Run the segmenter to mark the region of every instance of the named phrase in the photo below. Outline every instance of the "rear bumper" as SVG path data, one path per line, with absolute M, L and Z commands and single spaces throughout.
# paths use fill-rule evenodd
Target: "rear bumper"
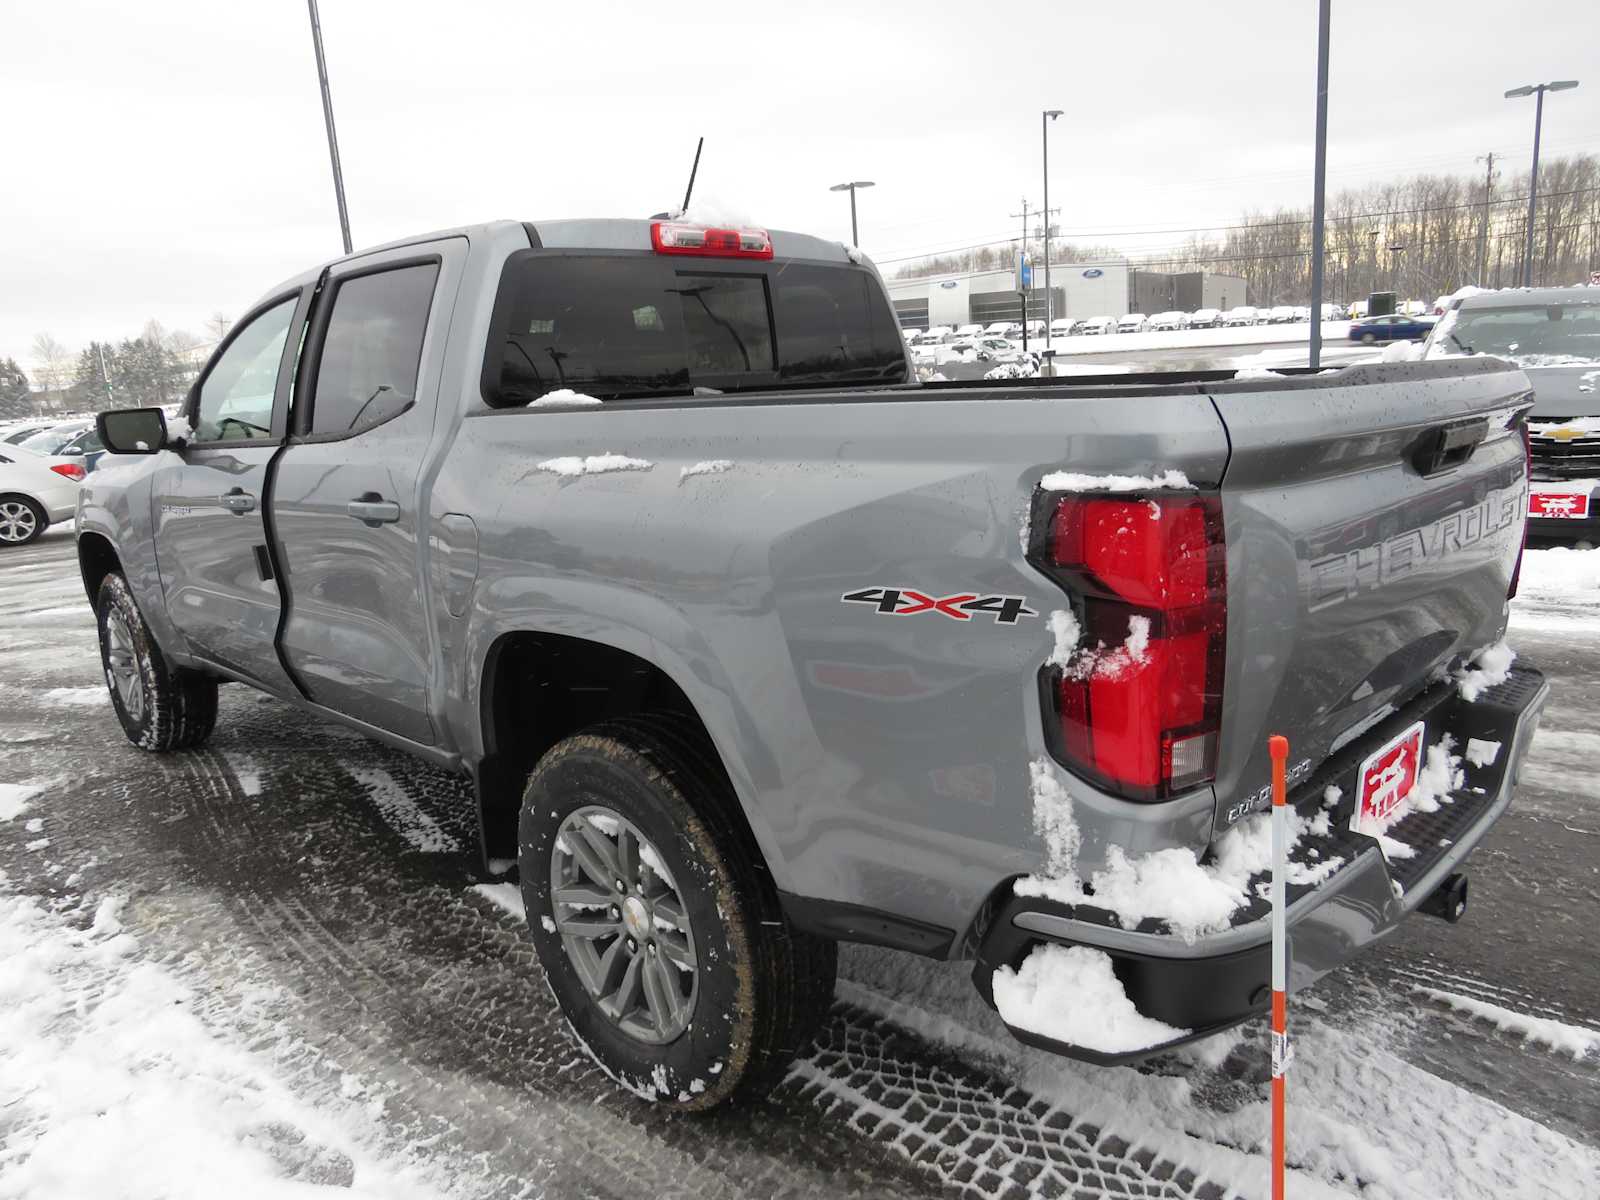
M 1330 763 L 1290 798 L 1297 808 L 1313 812 L 1328 784 L 1340 785 L 1345 797 L 1332 820 L 1335 828 L 1321 854 L 1340 854 L 1346 864 L 1320 886 L 1289 889 L 1289 991 L 1302 989 L 1389 935 L 1458 869 L 1510 803 L 1520 765 L 1528 751 L 1550 689 L 1539 671 L 1518 667 L 1507 682 L 1467 704 L 1450 685 L 1441 685 Z M 1140 1013 L 1191 1033 L 1185 1037 L 1136 1051 L 1109 1054 L 1055 1041 L 1022 1028 L 1007 1027 L 1022 1042 L 1102 1065 L 1133 1061 L 1212 1034 L 1266 1011 L 1270 1001 L 1270 914 L 1264 901 L 1254 902 L 1230 928 L 1186 942 L 1154 921 L 1126 930 L 1104 911 L 1015 896 L 1007 883 L 983 918 L 973 979 L 981 995 L 993 1007 L 992 975 L 1002 965 L 1016 968 L 1040 944 L 1080 945 L 1105 951 L 1124 990 Z M 1389 863 L 1374 839 L 1348 831 L 1356 771 L 1366 750 L 1418 718 L 1426 720 L 1429 745 L 1449 732 L 1459 752 L 1473 738 L 1501 743 L 1497 759 L 1483 768 L 1466 766 L 1466 782 L 1449 805 L 1432 814 L 1414 813 L 1389 833 L 1413 846 L 1416 857 Z

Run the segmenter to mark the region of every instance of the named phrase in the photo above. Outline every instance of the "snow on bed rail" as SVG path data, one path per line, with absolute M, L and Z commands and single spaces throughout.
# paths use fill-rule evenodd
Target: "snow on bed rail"
M 563 477 L 574 478 L 589 475 L 633 471 L 649 471 L 656 465 L 649 461 L 610 452 L 585 457 L 573 456 L 558 457 L 537 463 L 535 469 Z
M 679 474 L 679 482 L 697 476 L 726 473 L 734 468 L 735 464 L 732 460 L 724 459 L 702 461 L 682 468 Z
M 1102 475 L 1062 471 L 1048 473 L 1040 480 L 1040 486 L 1047 491 L 1074 491 L 1079 492 L 1100 491 L 1118 493 L 1160 489 L 1193 490 L 1193 486 L 1182 471 L 1168 470 L 1154 476 L 1137 476 L 1110 474 Z
M 1060 1042 L 1106 1053 L 1118 1053 L 1145 1049 L 1187 1036 L 1190 1032 L 1140 1014 L 1114 973 L 1109 955 L 1090 947 L 1043 944 L 1032 950 L 1017 971 L 1003 965 L 993 972 L 992 987 L 998 1013 L 1008 1024 Z
M 567 388 L 563 388 L 548 392 L 526 405 L 529 408 L 579 408 L 600 406 L 603 402 L 599 399 Z

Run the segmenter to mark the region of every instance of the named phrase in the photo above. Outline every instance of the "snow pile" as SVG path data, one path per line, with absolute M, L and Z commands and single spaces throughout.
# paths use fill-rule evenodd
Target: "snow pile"
M 1131 857 L 1118 845 L 1107 847 L 1104 867 L 1094 872 L 1085 888 L 1076 868 L 1082 837 L 1073 815 L 1071 798 L 1046 761 L 1040 758 L 1030 764 L 1034 830 L 1044 843 L 1046 858 L 1040 872 L 1016 881 L 1014 894 L 1048 899 L 1067 905 L 1089 905 L 1113 913 L 1125 928 L 1133 928 L 1147 918 L 1159 919 L 1186 941 L 1227 927 L 1235 913 L 1250 902 L 1250 881 L 1271 869 L 1271 815 L 1259 813 L 1239 821 L 1214 843 L 1210 862 L 1202 864 L 1194 849 L 1173 847 Z M 1294 854 L 1303 835 L 1325 835 L 1331 826 L 1326 811 L 1308 820 L 1291 809 L 1286 813 L 1289 829 L 1287 883 L 1312 886 L 1328 878 L 1344 864 L 1340 857 L 1313 863 L 1295 861 Z
M 43 789 L 32 785 L 0 783 L 0 821 L 10 822 L 29 808 L 29 803 Z
M 1388 344 L 1384 349 L 1381 355 L 1381 362 L 1401 362 L 1420 361 L 1423 357 L 1426 342 L 1419 340 L 1417 341 L 1395 341 Z
M 1047 661 L 1052 666 L 1067 667 L 1076 655 L 1081 635 L 1081 628 L 1073 613 L 1069 610 L 1056 610 L 1051 612 L 1047 624 L 1054 637 L 1054 648 Z M 1024 529 L 1024 547 L 1027 542 L 1027 530 Z
M 860 248 L 852 245 L 841 243 L 848 259 L 853 264 L 858 265 L 862 265 L 870 262 L 870 260 Z
M 988 380 L 997 380 L 1027 378 L 1037 378 L 1040 373 L 1037 364 L 1019 362 L 1011 362 L 998 365 L 985 372 L 983 379 Z
M 469 890 L 488 900 L 496 906 L 519 920 L 526 920 L 526 910 L 520 888 L 517 884 L 507 883 L 473 885 Z
M 1285 378 L 1280 372 L 1264 367 L 1246 367 L 1235 370 L 1234 379 L 1241 380 L 1271 379 L 1278 380 Z
M 1156 489 L 1193 490 L 1193 486 L 1182 471 L 1168 470 L 1156 476 L 1098 475 L 1061 471 L 1048 473 L 1041 479 L 1040 486 L 1047 491 L 1061 490 L 1082 492 L 1101 491 L 1116 493 L 1136 492 Z
M 180 415 L 165 419 L 168 443 L 184 443 L 193 436 L 193 429 L 187 418 Z
M 1486 691 L 1505 682 L 1509 677 L 1510 669 L 1516 657 L 1515 652 L 1502 640 L 1478 652 L 1471 661 L 1472 665 L 1457 670 L 1452 676 L 1457 685 L 1461 697 L 1469 703 L 1474 702 Z
M 1129 618 L 1129 632 L 1124 642 L 1112 649 L 1101 643 L 1095 647 L 1080 648 L 1081 629 L 1073 613 L 1068 610 L 1054 610 L 1048 618 L 1048 627 L 1054 638 L 1054 647 L 1047 661 L 1049 665 L 1062 667 L 1069 678 L 1080 680 L 1091 678 L 1115 679 L 1134 666 L 1143 665 L 1148 659 L 1148 647 L 1151 627 L 1148 617 L 1135 615 Z
M 1060 1042 L 1106 1053 L 1132 1052 L 1186 1037 L 1190 1030 L 1176 1028 L 1139 1013 L 1113 972 L 1111 960 L 1104 952 L 1083 946 L 1038 945 L 1017 970 L 1003 965 L 992 974 L 993 995 L 1000 1015 L 1008 1024 Z
M 722 459 L 702 461 L 680 469 L 679 479 L 680 483 L 689 478 L 697 476 L 725 473 L 733 469 L 735 464 L 732 460 Z
M 1600 417 L 1572 417 L 1562 421 L 1528 421 L 1528 430 L 1531 435 L 1540 435 L 1547 434 L 1554 430 L 1576 431 L 1587 436 L 1600 434 Z M 1560 481 L 1539 481 L 1538 490 L 1542 492 L 1550 490 L 1552 484 L 1570 485 L 1576 483 L 1587 483 L 1592 487 L 1593 481 L 1564 480 Z M 1585 375 L 1582 379 L 1600 378 L 1600 370 Z M 1582 390 L 1595 390 L 1591 387 Z
M 162 967 L 139 958 L 137 939 L 122 929 L 121 899 L 103 899 L 88 930 L 77 929 L 28 898 L 0 895 L 0 960 L 7 964 L 0 990 L 0 1118 L 5 1129 L 0 1195 L 22 1197 L 96 1197 L 105 1200 L 199 1200 L 217 1195 L 277 1200 L 320 1194 L 387 1200 L 432 1194 L 370 1158 L 331 1115 L 301 1102 L 250 1053 L 217 1039 L 194 1014 L 190 992 Z
M 761 228 L 758 222 L 754 221 L 741 209 L 729 204 L 713 194 L 702 192 L 700 196 L 695 197 L 687 208 L 675 211 L 672 220 L 691 224 L 723 228 Z
M 575 408 L 599 406 L 603 403 L 600 399 L 565 388 L 549 391 L 525 406 L 529 408 Z
M 1600 1054 L 1600 1032 L 1552 1019 L 1523 1014 L 1488 1002 L 1413 983 L 1412 991 L 1444 1004 L 1458 1012 L 1487 1021 L 1503 1032 L 1521 1036 L 1524 1042 L 1540 1043 L 1580 1061 L 1590 1054 Z
M 569 478 L 608 473 L 634 471 L 648 471 L 654 468 L 653 462 L 608 452 L 603 454 L 584 457 L 572 456 L 554 458 L 537 463 L 536 469 Z
M 1501 747 L 1501 742 L 1475 738 L 1469 738 L 1464 755 L 1467 762 L 1478 769 L 1491 766 L 1497 761 Z

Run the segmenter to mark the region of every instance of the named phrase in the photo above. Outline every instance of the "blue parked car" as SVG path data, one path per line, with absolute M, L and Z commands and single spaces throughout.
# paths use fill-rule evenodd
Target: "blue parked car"
M 1435 323 L 1432 318 L 1422 318 L 1396 313 L 1388 315 L 1364 318 L 1351 323 L 1348 334 L 1350 340 L 1369 344 L 1399 340 L 1419 340 L 1427 337 L 1432 331 Z

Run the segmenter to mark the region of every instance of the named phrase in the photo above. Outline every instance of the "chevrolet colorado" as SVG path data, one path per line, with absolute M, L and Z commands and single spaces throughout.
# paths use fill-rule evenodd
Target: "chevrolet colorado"
M 1298 831 L 1291 895 L 1292 988 L 1304 987 L 1423 909 L 1458 916 L 1465 896 L 1456 868 L 1507 805 L 1547 689 L 1500 646 L 1524 535 L 1526 377 L 1499 360 L 1385 364 L 1242 379 L 1230 371 L 918 385 L 878 272 L 854 250 L 799 234 L 664 221 L 492 222 L 341 257 L 274 287 L 220 344 L 171 427 L 154 408 L 101 415 L 110 458 L 81 491 L 76 542 L 115 712 L 131 741 L 154 753 L 197 747 L 214 728 L 219 683 L 242 682 L 472 778 L 486 869 L 517 867 L 531 938 L 572 1031 L 619 1083 L 662 1103 L 699 1110 L 770 1087 L 827 1012 L 840 939 L 975 963 L 974 982 L 1022 1039 L 1095 1061 L 1122 1061 L 1227 1027 L 1263 1010 L 1268 964 L 1258 831 L 1269 793 L 1268 734 L 1289 736 Z M 1019 979 L 1054 951 L 1099 965 L 1156 1037 L 1107 1039 L 1069 991 L 1017 999 Z

